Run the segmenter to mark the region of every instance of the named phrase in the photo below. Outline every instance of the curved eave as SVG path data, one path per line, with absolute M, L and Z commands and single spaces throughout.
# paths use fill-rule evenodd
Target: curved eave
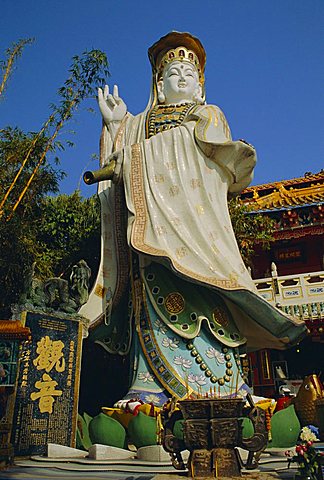
M 308 236 L 320 235 L 324 234 L 324 225 L 313 225 L 311 226 L 301 226 L 293 227 L 289 229 L 277 230 L 274 233 L 274 240 L 285 240 L 295 238 L 300 238 Z
M 318 202 L 314 202 L 305 204 L 291 205 L 276 207 L 266 208 L 262 209 L 262 208 L 254 210 L 246 213 L 249 214 L 256 214 L 267 213 L 267 214 L 276 212 L 285 211 L 291 211 L 289 210 L 304 208 L 317 206 L 322 205 L 324 205 L 324 201 L 320 201 Z M 254 205 L 250 203 L 249 205 L 254 208 Z
M 286 180 L 277 181 L 266 184 L 262 184 L 248 187 L 242 192 L 242 195 L 252 193 L 255 191 L 269 190 L 273 189 L 277 189 L 281 186 L 288 187 L 302 185 L 311 183 L 316 182 L 324 182 L 324 171 L 320 172 L 315 174 L 311 174 L 303 177 L 299 177 Z
M 17 320 L 0 320 L 0 339 L 26 339 L 30 337 L 31 333 L 29 328 L 22 326 L 21 322 Z

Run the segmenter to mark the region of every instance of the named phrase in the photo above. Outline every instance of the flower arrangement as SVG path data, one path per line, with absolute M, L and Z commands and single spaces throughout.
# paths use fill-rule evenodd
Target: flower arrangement
M 313 445 L 314 442 L 319 440 L 317 436 L 318 434 L 318 428 L 311 426 L 303 427 L 300 433 L 298 443 L 295 448 L 296 455 L 292 455 L 292 452 L 290 451 L 285 452 L 288 459 L 289 465 L 294 462 L 298 464 L 298 473 L 296 477 L 301 479 L 303 478 L 312 480 L 316 480 L 317 476 L 316 475 L 319 467 L 318 460 L 319 453 L 315 449 Z

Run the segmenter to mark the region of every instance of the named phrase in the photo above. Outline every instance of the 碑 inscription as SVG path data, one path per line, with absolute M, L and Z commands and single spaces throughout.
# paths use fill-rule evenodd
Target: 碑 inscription
M 16 455 L 44 454 L 48 443 L 54 443 L 74 447 L 75 443 L 80 366 L 80 356 L 82 333 L 82 324 L 78 321 L 65 318 L 61 318 L 46 314 L 27 312 L 25 324 L 30 328 L 32 341 L 22 347 L 20 368 L 18 376 L 17 393 L 14 414 L 12 440 Z

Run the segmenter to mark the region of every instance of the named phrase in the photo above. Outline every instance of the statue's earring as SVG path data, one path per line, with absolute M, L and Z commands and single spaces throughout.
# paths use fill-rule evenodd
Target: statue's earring
M 160 104 L 165 103 L 165 96 L 163 92 L 163 82 L 161 81 L 159 81 L 157 85 L 158 95 L 158 100 Z
M 158 95 L 159 104 L 160 103 L 165 103 L 165 96 L 163 92 L 159 92 Z
M 202 88 L 200 84 L 193 96 L 193 100 L 197 103 L 199 104 L 203 104 L 204 102 L 204 100 L 202 94 Z

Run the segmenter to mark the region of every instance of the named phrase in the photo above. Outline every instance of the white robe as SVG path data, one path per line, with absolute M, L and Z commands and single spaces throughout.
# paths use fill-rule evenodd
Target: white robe
M 180 126 L 162 132 L 145 139 L 145 114 L 126 117 L 117 135 L 114 148 L 121 151 L 116 169 L 116 175 L 124 191 L 127 208 L 127 245 L 140 254 L 142 266 L 151 261 L 163 262 L 177 275 L 215 290 L 223 297 L 241 334 L 246 337 L 248 348 L 284 348 L 297 342 L 304 334 L 305 328 L 303 322 L 289 317 L 271 306 L 258 295 L 253 282 L 242 260 L 235 238 L 227 206 L 228 193 L 238 193 L 250 183 L 256 160 L 254 148 L 240 141 L 231 141 L 228 125 L 223 114 L 217 106 L 196 106 Z M 119 198 L 116 215 L 116 196 L 111 182 L 101 182 L 101 194 L 103 217 L 103 259 L 97 282 L 89 301 L 80 311 L 95 324 L 107 307 L 107 291 L 113 297 L 112 303 L 121 297 L 117 292 L 122 290 L 127 274 L 125 255 L 120 222 L 117 226 L 115 222 L 123 211 Z M 108 157 L 112 150 L 112 145 L 108 130 L 104 128 L 102 143 L 102 158 Z

